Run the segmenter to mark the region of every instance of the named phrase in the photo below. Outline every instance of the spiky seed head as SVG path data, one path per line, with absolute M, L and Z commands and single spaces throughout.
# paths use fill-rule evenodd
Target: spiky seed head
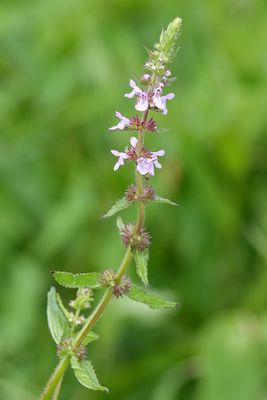
M 114 287 L 113 288 L 113 295 L 118 298 L 128 293 L 132 285 L 131 282 L 130 278 L 125 275 L 124 275 L 119 283 L 116 283 Z
M 100 283 L 101 281 L 102 286 L 107 287 L 112 287 L 115 285 L 116 275 L 114 270 L 110 269 L 105 269 L 101 274 Z
M 135 225 L 133 224 L 125 224 L 120 231 L 122 242 L 125 247 L 132 246 L 130 247 L 134 250 L 135 249 L 141 251 L 142 251 L 149 247 L 150 243 L 151 236 L 150 235 L 145 229 L 141 229 L 140 233 L 135 233 Z

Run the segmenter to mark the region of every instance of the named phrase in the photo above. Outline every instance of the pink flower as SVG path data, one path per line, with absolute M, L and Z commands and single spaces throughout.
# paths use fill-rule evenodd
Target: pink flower
M 162 150 L 155 152 L 151 152 L 151 158 L 141 157 L 140 156 L 137 160 L 137 170 L 141 175 L 145 175 L 148 174 L 152 176 L 156 175 L 155 174 L 154 167 L 158 168 L 162 168 L 162 167 L 158 160 L 158 156 L 164 156 L 165 152 L 164 150 Z
M 152 159 L 141 157 L 137 159 L 137 171 L 142 175 L 150 174 L 150 175 L 154 176 L 154 165 Z
M 156 172 L 154 171 L 155 167 L 158 168 L 162 168 L 162 167 L 158 160 L 158 157 L 164 156 L 165 152 L 164 150 L 160 150 L 155 152 L 151 152 L 143 147 L 138 154 L 136 149 L 138 141 L 136 137 L 132 136 L 130 140 L 131 147 L 126 149 L 125 152 L 119 152 L 116 150 L 111 150 L 111 152 L 114 156 L 118 157 L 118 160 L 114 167 L 115 172 L 120 166 L 124 165 L 124 160 L 131 160 L 136 162 L 137 167 L 137 171 L 142 175 L 148 174 L 154 176 Z
M 126 118 L 127 117 L 122 116 L 122 114 L 116 111 L 115 113 L 116 117 L 120 119 L 119 123 L 117 125 L 110 128 L 108 129 L 112 131 L 119 129 L 120 130 L 122 130 L 126 128 L 130 125 L 130 119 Z
M 124 160 L 128 159 L 128 155 L 124 152 L 119 152 L 116 150 L 111 150 L 111 152 L 114 156 L 118 157 L 118 160 L 114 167 L 114 171 L 117 171 L 120 166 L 124 165 Z
M 131 79 L 130 82 L 130 87 L 133 89 L 130 93 L 123 95 L 128 98 L 132 98 L 135 96 L 137 96 L 138 100 L 135 106 L 135 109 L 139 111 L 144 111 L 148 109 L 149 105 L 148 98 L 148 94 L 147 92 L 143 92 L 136 84 L 134 80 Z
M 158 87 L 155 91 L 152 98 L 153 105 L 157 108 L 161 110 L 164 115 L 166 115 L 168 111 L 167 110 L 166 104 L 166 100 L 170 100 L 174 98 L 176 94 L 170 93 L 166 95 L 162 96 L 161 97 L 162 89 L 161 87 Z

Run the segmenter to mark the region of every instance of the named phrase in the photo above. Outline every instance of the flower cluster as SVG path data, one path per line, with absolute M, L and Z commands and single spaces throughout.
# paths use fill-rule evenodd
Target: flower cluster
M 143 193 L 140 195 L 138 194 L 136 186 L 132 185 L 130 185 L 125 192 L 125 197 L 129 203 L 140 200 L 141 201 L 145 203 L 151 201 L 155 199 L 155 191 L 151 186 L 147 186 L 143 187 Z
M 63 358 L 63 357 L 75 355 L 79 360 L 83 360 L 86 359 L 87 353 L 86 347 L 83 345 L 78 346 L 77 348 L 73 347 L 72 343 L 72 339 L 69 337 L 67 338 L 62 340 L 57 346 L 57 354 L 59 358 Z
M 118 170 L 119 167 L 123 165 L 125 160 L 131 160 L 135 162 L 137 167 L 137 171 L 142 175 L 146 175 L 148 174 L 154 176 L 155 174 L 155 168 L 163 168 L 158 160 L 158 157 L 164 156 L 165 152 L 164 150 L 161 150 L 154 152 L 148 150 L 143 146 L 139 152 L 137 146 L 137 137 L 131 137 L 130 141 L 131 147 L 126 148 L 124 152 L 120 152 L 116 150 L 111 150 L 111 152 L 114 156 L 118 157 L 118 161 L 116 163 L 114 167 L 114 171 Z
M 161 111 L 165 116 L 167 113 L 166 101 L 173 99 L 175 95 L 172 92 L 166 95 L 162 95 L 163 90 L 164 86 L 164 80 L 166 83 L 166 73 L 163 78 L 165 79 L 160 82 L 156 86 L 152 91 L 153 92 L 148 91 L 144 91 L 139 88 L 134 80 L 130 79 L 130 86 L 132 89 L 132 91 L 124 96 L 128 98 L 132 98 L 136 96 L 137 100 L 135 106 L 135 110 L 143 112 L 149 109 L 149 108 L 154 109 Z M 146 73 L 147 79 L 151 79 L 150 75 Z M 168 70 L 168 76 L 170 73 Z
M 140 233 L 137 234 L 135 231 L 135 225 L 133 224 L 125 224 L 120 230 L 120 234 L 122 241 L 123 245 L 126 247 L 131 246 L 132 249 L 135 250 L 143 251 L 149 247 L 151 242 L 150 241 L 151 237 L 149 233 L 143 228 L 141 229 Z
M 128 293 L 132 286 L 131 281 L 126 275 L 122 276 L 122 277 L 119 282 L 117 280 L 115 271 L 111 269 L 107 269 L 102 272 L 100 280 L 102 285 L 105 287 L 111 287 L 113 295 L 118 298 L 123 296 L 123 295 Z
M 166 67 L 164 60 L 161 56 L 159 51 L 156 50 L 150 53 L 150 58 L 144 67 L 150 72 L 144 74 L 140 80 L 140 85 L 137 84 L 135 80 L 131 79 L 129 83 L 131 91 L 123 96 L 130 99 L 135 98 L 135 109 L 143 114 L 142 119 L 137 115 L 130 118 L 125 117 L 117 110 L 115 114 L 119 121 L 116 125 L 110 128 L 110 131 L 135 131 L 139 134 L 146 132 L 154 132 L 158 131 L 158 126 L 153 118 L 147 119 L 148 110 L 160 112 L 164 115 L 168 113 L 167 106 L 167 101 L 171 100 L 175 97 L 174 93 L 163 94 L 166 85 L 170 83 L 171 72 Z M 142 175 L 155 176 L 155 168 L 162 168 L 157 158 L 165 154 L 165 150 L 160 150 L 156 152 L 150 151 L 144 148 L 137 150 L 137 144 L 138 140 L 135 136 L 130 138 L 131 147 L 122 152 L 115 150 L 111 151 L 114 156 L 119 157 L 114 167 L 115 171 L 124 164 L 124 160 L 130 160 L 135 162 L 137 171 Z M 169 37 L 173 38 L 173 34 L 169 34 L 162 37 L 164 44 L 159 48 L 168 47 Z M 155 54 L 157 56 L 155 65 Z

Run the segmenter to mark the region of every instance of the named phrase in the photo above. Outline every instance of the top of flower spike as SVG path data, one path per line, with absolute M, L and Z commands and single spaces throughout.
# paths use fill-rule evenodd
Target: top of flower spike
M 154 50 L 149 51 L 149 61 L 145 64 L 146 69 L 152 71 L 156 71 L 160 72 L 164 65 L 171 63 L 176 53 L 177 48 L 176 47 L 176 42 L 180 32 L 182 23 L 182 18 L 177 17 L 168 25 L 167 29 L 162 31 L 159 42 L 154 45 Z

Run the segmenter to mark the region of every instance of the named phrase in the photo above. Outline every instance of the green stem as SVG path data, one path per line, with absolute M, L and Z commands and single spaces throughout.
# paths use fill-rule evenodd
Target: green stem
M 69 357 L 66 357 L 62 358 L 52 374 L 48 381 L 44 390 L 42 394 L 40 400 L 49 400 L 55 389 L 60 380 L 62 379 L 67 368 L 69 364 Z
M 144 225 L 145 219 L 145 206 L 143 202 L 139 200 L 138 203 L 139 217 L 136 225 L 135 232 L 139 234 Z M 143 192 L 143 182 L 141 174 L 136 170 L 135 173 L 135 180 L 136 184 L 137 192 L 139 196 L 142 196 Z
M 109 288 L 105 293 L 102 298 L 98 305 L 88 319 L 86 323 L 80 332 L 79 332 L 74 341 L 73 344 L 74 349 L 79 347 L 83 342 L 86 337 L 95 324 L 110 301 L 112 296 L 112 288 Z M 69 357 L 65 357 L 65 358 L 61 360 L 57 367 L 51 376 L 47 384 L 41 397 L 41 400 L 48 400 L 55 389 L 56 386 L 64 375 L 65 371 L 69 364 Z M 132 259 L 131 247 L 128 247 L 125 254 L 117 273 L 117 281 L 119 282 L 126 271 Z
M 63 379 L 63 376 L 58 383 L 54 391 L 52 398 L 52 400 L 58 400 L 59 396 L 62 383 Z
M 108 288 L 97 306 L 93 312 L 89 317 L 83 327 L 78 333 L 73 342 L 73 350 L 77 349 L 83 342 L 100 317 L 112 298 L 112 288 Z M 49 400 L 54 391 L 53 400 L 57 400 L 61 385 L 60 383 L 68 366 L 70 361 L 70 357 L 66 357 L 61 360 L 48 381 L 46 386 L 41 396 L 41 400 Z M 126 251 L 116 275 L 117 282 L 119 283 L 126 271 L 133 257 L 130 245 Z M 138 201 L 138 217 L 135 230 L 138 234 L 144 226 L 145 218 L 145 206 L 142 201 Z M 143 195 L 143 177 L 135 170 L 135 180 L 137 191 L 139 195 Z M 141 151 L 144 145 L 144 132 L 140 131 L 138 135 L 137 152 Z M 148 116 L 148 110 L 146 110 L 143 115 L 142 123 L 145 123 Z

